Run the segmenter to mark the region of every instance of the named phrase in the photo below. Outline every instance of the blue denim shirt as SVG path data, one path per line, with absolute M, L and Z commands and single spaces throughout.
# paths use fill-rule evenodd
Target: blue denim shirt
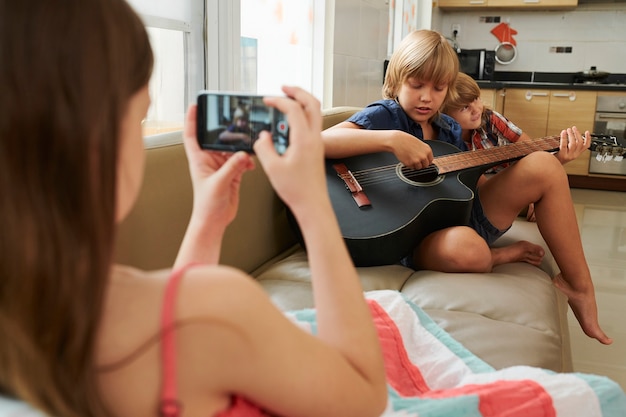
M 421 126 L 410 118 L 395 100 L 385 99 L 370 104 L 361 111 L 349 118 L 348 121 L 356 124 L 365 129 L 372 130 L 401 130 L 423 140 L 423 132 Z M 437 133 L 437 140 L 443 141 L 451 144 L 463 151 L 468 150 L 464 142 L 461 138 L 461 127 L 454 119 L 445 114 L 441 114 L 432 121 L 433 128 Z

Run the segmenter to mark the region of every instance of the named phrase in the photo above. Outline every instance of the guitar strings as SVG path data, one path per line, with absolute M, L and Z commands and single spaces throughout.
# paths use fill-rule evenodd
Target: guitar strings
M 396 168 L 396 164 L 360 170 L 351 172 L 352 173 L 361 186 L 366 185 L 373 185 L 397 180 Z M 433 165 L 423 169 L 416 170 L 403 166 L 401 169 L 402 175 L 408 179 L 416 181 L 425 176 L 431 177 L 437 174 L 437 170 Z
M 544 138 L 520 142 L 502 147 L 448 154 L 436 157 L 439 166 L 432 165 L 422 169 L 416 170 L 403 166 L 401 170 L 403 177 L 418 182 L 420 178 L 433 178 L 440 174 L 457 171 L 472 167 L 493 163 L 494 159 L 503 162 L 507 160 L 514 160 L 534 151 L 544 151 L 547 147 L 558 148 L 559 136 L 550 136 Z M 397 164 L 380 166 L 351 172 L 361 186 L 380 184 L 397 180 L 396 168 Z

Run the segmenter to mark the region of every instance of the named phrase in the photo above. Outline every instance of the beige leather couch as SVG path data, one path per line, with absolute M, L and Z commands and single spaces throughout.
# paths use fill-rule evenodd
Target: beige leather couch
M 416 271 L 397 265 L 358 268 L 364 290 L 391 289 L 400 291 L 424 309 L 435 321 L 472 352 L 497 369 L 514 365 L 531 365 L 558 371 L 572 371 L 567 319 L 567 302 L 551 285 L 551 278 L 557 272 L 554 261 L 549 252 L 540 268 L 524 263 L 501 265 L 490 274 L 449 274 L 430 271 Z M 222 263 L 235 266 L 252 274 L 280 309 L 289 310 L 313 306 L 306 256 L 288 225 L 284 206 L 274 193 L 258 163 L 255 171 L 246 173 L 243 179 L 240 206 L 236 220 L 229 226 L 222 250 Z M 147 269 L 166 268 L 172 265 L 189 218 L 192 200 L 187 164 L 179 132 L 151 138 L 147 146 L 147 163 L 143 188 L 136 207 L 119 231 L 116 257 L 119 262 Z M 523 239 L 545 245 L 535 225 L 520 218 L 498 243 Z M 359 109 L 343 107 L 324 111 L 324 129 L 343 120 Z

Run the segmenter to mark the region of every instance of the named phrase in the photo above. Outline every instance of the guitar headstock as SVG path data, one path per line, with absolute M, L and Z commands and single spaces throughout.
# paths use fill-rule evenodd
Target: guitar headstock
M 612 160 L 621 161 L 626 153 L 626 148 L 620 144 L 615 136 L 599 134 L 591 134 L 592 143 L 589 150 L 597 152 L 596 159 L 604 162 Z

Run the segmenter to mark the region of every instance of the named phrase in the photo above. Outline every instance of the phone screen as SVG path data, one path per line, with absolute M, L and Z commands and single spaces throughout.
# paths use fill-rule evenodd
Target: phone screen
M 287 120 L 283 113 L 274 108 L 266 106 L 263 102 L 263 96 L 231 93 L 201 91 L 198 95 L 197 134 L 199 144 L 202 149 L 234 152 L 242 150 L 253 154 L 253 144 L 258 139 L 260 132 L 264 130 L 271 133 L 276 151 L 280 154 L 284 153 L 288 145 L 288 138 L 289 132 Z

